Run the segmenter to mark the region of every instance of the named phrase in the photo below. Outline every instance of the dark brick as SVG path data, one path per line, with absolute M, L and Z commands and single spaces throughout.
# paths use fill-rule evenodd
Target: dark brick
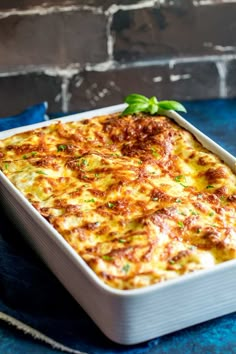
M 49 112 L 61 112 L 61 105 L 62 107 L 61 98 L 61 78 L 57 77 L 53 77 L 41 74 L 29 74 L 27 75 L 22 75 L 6 77 L 0 77 L 0 117 L 16 114 L 23 110 L 27 107 L 31 105 L 45 101 L 47 101 L 49 105 Z
M 94 14 L 89 11 L 57 13 L 48 15 L 18 16 L 11 16 L 4 19 L 0 20 L 0 71 L 10 70 L 14 70 L 21 67 L 32 65 L 57 65 L 62 66 L 74 63 L 78 63 L 83 64 L 88 62 L 93 63 L 103 61 L 107 59 L 106 26 L 106 19 L 104 15 Z
M 160 99 L 175 99 L 179 100 L 204 99 L 218 97 L 219 93 L 219 82 L 218 73 L 215 64 L 210 62 L 204 63 L 188 63 L 176 64 L 171 70 L 168 65 L 160 65 L 112 70 L 104 72 L 94 72 L 96 71 L 85 72 L 79 77 L 75 77 L 72 81 L 69 88 L 71 96 L 69 111 L 77 111 L 106 106 L 121 103 L 126 95 L 136 92 L 149 96 L 155 95 Z M 77 84 L 81 81 L 81 85 Z
M 115 40 L 114 56 L 116 60 L 123 61 L 173 57 L 180 56 L 194 56 L 214 54 L 222 54 L 222 50 L 228 53 L 236 52 L 236 23 L 235 19 L 236 7 L 236 3 L 219 3 L 214 6 L 193 6 L 189 0 L 174 2 L 174 5 L 166 5 L 159 8 L 150 8 L 127 11 L 118 11 L 114 16 L 112 27 Z
M 227 75 L 226 79 L 227 93 L 227 97 L 236 97 L 236 60 L 233 60 L 227 64 Z
M 161 76 L 165 77 L 165 82 L 168 78 L 168 66 L 161 67 L 157 66 L 157 67 L 152 66 L 150 67 L 132 68 L 116 70 L 111 70 L 104 72 L 94 72 L 96 71 L 84 72 L 82 75 L 83 82 L 79 87 L 77 84 L 81 79 L 81 77 L 75 77 L 70 86 L 69 90 L 72 95 L 70 103 L 70 111 L 82 110 L 105 106 L 122 103 L 125 96 L 132 92 L 142 93 L 148 95 L 157 94 L 159 97 L 164 96 L 164 90 L 165 86 L 160 83 L 154 83 L 152 78 Z
M 215 98 L 219 97 L 219 90 L 220 80 L 219 76 L 218 71 L 214 62 L 191 62 L 189 63 L 181 63 L 174 65 L 173 69 L 170 70 L 170 79 L 168 84 L 166 90 L 171 93 L 171 96 L 178 100 L 208 99 Z

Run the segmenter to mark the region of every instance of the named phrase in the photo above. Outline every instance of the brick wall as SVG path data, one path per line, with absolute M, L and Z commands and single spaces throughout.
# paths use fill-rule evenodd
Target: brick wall
M 43 2 L 39 0 L 0 0 L 0 116 L 14 114 L 26 106 L 45 100 L 49 102 L 50 112 L 70 112 L 120 103 L 126 94 L 133 92 L 143 93 L 147 95 L 157 95 L 160 99 L 168 98 L 184 100 L 226 97 L 236 97 L 236 0 L 148 0 L 144 1 L 114 0 L 47 0 Z

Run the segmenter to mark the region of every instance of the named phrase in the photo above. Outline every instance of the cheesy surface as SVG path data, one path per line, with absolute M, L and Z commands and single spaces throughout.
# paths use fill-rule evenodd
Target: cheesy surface
M 112 287 L 125 290 L 143 287 L 177 277 L 183 274 L 211 267 L 218 263 L 236 258 L 236 175 L 215 155 L 203 147 L 192 134 L 179 126 L 172 120 L 164 116 L 149 116 L 144 114 L 122 117 L 117 113 L 78 122 L 61 123 L 57 122 L 46 127 L 18 134 L 0 141 L 0 168 L 9 179 L 24 195 L 32 204 L 55 228 L 95 272 L 99 278 Z

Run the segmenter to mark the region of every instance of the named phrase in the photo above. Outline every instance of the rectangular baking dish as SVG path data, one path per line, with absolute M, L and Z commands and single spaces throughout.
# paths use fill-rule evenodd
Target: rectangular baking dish
M 236 260 L 228 261 L 215 266 L 210 269 L 184 275 L 176 279 L 135 290 L 116 290 L 104 284 L 72 248 L 56 230 L 43 218 L 29 202 L 0 171 L 0 201 L 25 238 L 59 280 L 89 315 L 104 334 L 115 342 L 127 345 L 135 344 L 185 328 L 192 325 L 236 311 Z M 168 116 L 173 119 L 181 126 L 193 133 L 202 144 L 221 158 L 235 171 L 235 158 L 207 137 L 175 112 L 169 112 Z M 123 104 L 61 118 L 58 120 L 65 122 L 91 118 L 95 116 L 118 112 L 124 109 Z M 5 131 L 0 133 L 0 139 L 22 132 L 56 123 L 54 120 Z

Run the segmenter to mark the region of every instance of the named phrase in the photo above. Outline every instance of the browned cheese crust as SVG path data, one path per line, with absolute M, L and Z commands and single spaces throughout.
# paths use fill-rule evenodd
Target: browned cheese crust
M 110 286 L 120 289 L 134 289 L 171 279 L 187 273 L 211 267 L 217 264 L 236 257 L 236 176 L 220 159 L 201 145 L 190 133 L 179 126 L 172 120 L 164 116 L 140 115 L 121 117 L 119 113 L 76 122 L 65 123 L 57 122 L 49 126 L 13 136 L 0 141 L 0 168 L 9 179 L 24 195 L 32 204 L 55 228 L 94 271 L 100 279 Z

